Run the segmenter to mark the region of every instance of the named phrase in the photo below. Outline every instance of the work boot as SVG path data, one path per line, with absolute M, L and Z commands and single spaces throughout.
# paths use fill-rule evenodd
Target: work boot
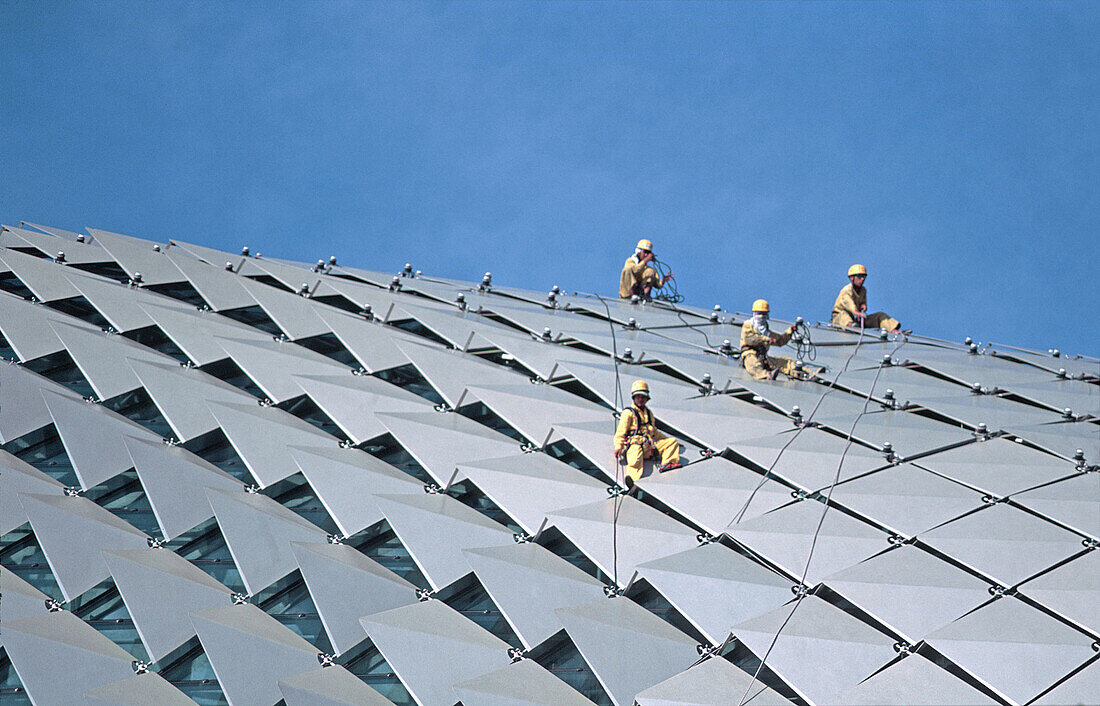
M 661 473 L 668 471 L 678 468 L 680 468 L 682 464 L 678 462 L 674 462 L 661 466 L 657 471 Z
M 624 484 L 628 491 L 633 488 L 635 484 L 633 478 L 629 475 L 624 476 Z

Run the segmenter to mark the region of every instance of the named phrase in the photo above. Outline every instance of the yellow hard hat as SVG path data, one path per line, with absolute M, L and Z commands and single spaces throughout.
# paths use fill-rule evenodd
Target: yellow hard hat
M 638 394 L 644 394 L 648 399 L 650 396 L 648 384 L 642 380 L 635 380 L 631 386 L 631 397 L 632 397 Z
M 636 249 L 648 251 L 652 251 L 653 247 L 651 241 L 647 239 L 642 239 L 637 242 Z
M 860 275 L 867 276 L 867 270 L 863 265 L 859 264 L 853 264 L 848 270 L 848 276 Z
M 758 299 L 753 302 L 752 309 L 753 312 L 770 312 L 770 307 L 768 301 L 763 299 Z

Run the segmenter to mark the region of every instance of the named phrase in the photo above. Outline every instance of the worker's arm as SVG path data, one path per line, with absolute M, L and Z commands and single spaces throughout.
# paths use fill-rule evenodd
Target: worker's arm
M 628 410 L 624 410 L 620 416 L 616 433 L 614 437 L 614 445 L 616 456 L 625 447 L 626 441 L 634 426 L 634 417 L 632 411 Z
M 834 306 L 834 312 L 845 312 L 854 317 L 858 317 L 860 309 L 855 300 L 854 293 L 850 286 L 845 286 L 839 293 Z
M 786 331 L 780 334 L 773 334 L 772 337 L 773 345 L 782 346 L 788 343 L 793 333 L 793 327 L 789 327 Z

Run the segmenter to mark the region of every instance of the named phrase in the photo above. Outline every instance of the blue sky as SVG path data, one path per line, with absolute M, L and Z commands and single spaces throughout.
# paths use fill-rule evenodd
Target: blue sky
M 175 238 L 231 250 L 245 244 L 266 254 L 309 261 L 335 254 L 345 263 L 394 272 L 407 261 L 427 274 L 476 280 L 488 269 L 499 284 L 614 293 L 619 270 L 639 236 L 653 239 L 658 256 L 673 267 L 688 304 L 745 311 L 755 297 L 769 298 L 776 316 L 825 319 L 850 263 L 869 268 L 870 301 L 921 333 L 1099 355 L 1100 251 L 1100 3 L 740 3 L 31 2 L 0 2 L 0 164 L 0 220 L 11 225 L 23 220 L 79 230 L 89 226 L 160 240 Z

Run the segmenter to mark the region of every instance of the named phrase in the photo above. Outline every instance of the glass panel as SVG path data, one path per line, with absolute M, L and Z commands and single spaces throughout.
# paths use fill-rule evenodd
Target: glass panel
M 521 443 L 529 443 L 528 439 L 494 412 L 481 401 L 458 408 L 456 412 L 516 440 Z
M 233 591 L 245 593 L 244 585 L 215 519 L 210 519 L 163 545 L 178 554 Z
M 337 526 L 301 473 L 297 473 L 264 489 L 263 493 L 322 529 L 329 534 L 341 534 Z
M 200 366 L 200 370 L 217 378 L 259 399 L 263 399 L 267 396 L 244 371 L 230 358 Z
M 139 388 L 102 402 L 104 406 L 126 417 L 132 421 L 148 429 L 163 438 L 173 438 L 174 434 L 170 426 L 159 409 L 143 388 Z
M 612 702 L 575 646 L 563 630 L 531 651 L 529 657 L 599 706 L 611 706 Z
M 435 481 L 397 441 L 391 434 L 385 434 L 373 440 L 368 444 L 358 447 L 377 458 L 406 473 L 424 484 L 434 483 Z
M 186 282 L 181 282 L 177 283 L 152 285 L 145 287 L 145 289 L 163 294 L 177 300 L 182 301 L 198 308 L 209 308 L 206 302 L 190 283 Z
M 443 399 L 439 394 L 411 363 L 376 372 L 374 376 L 424 398 L 435 404 L 443 404 Z
M 412 705 L 416 703 L 388 664 L 368 638 L 356 649 L 346 653 L 336 660 L 352 673 L 383 696 L 399 706 Z
M 514 647 L 523 648 L 522 643 L 516 635 L 500 610 L 477 580 L 472 578 L 466 585 L 451 595 L 442 599 L 446 604 L 494 635 Z
M 0 702 L 6 706 L 30 706 L 31 702 L 23 688 L 14 668 L 2 647 L 0 647 Z
M 282 336 L 282 331 L 260 306 L 256 305 L 253 306 L 227 310 L 219 312 L 221 314 L 240 322 L 258 329 L 275 336 Z
M 147 347 L 170 356 L 182 363 L 190 362 L 189 358 L 156 324 L 122 334 L 127 338 Z
M 333 436 L 342 441 L 349 439 L 330 417 L 307 396 L 302 396 L 275 405 L 324 432 Z
M 40 374 L 57 383 L 64 385 L 82 397 L 94 397 L 94 391 L 67 351 L 59 351 L 59 352 L 33 359 L 24 363 L 24 367 Z
M 63 596 L 29 524 L 25 524 L 0 538 L 0 564 L 49 597 L 59 601 L 63 601 Z
M 298 344 L 308 349 L 326 356 L 346 366 L 357 369 L 360 365 L 353 355 L 343 346 L 334 334 L 324 334 L 294 341 Z M 358 311 L 357 307 L 353 310 Z
M 110 263 L 89 263 L 70 265 L 75 268 L 95 274 L 126 284 L 130 281 L 129 275 L 120 267 L 111 261 Z
M 182 444 L 182 448 L 192 452 L 218 468 L 247 484 L 254 484 L 255 480 L 220 428 L 198 437 L 193 438 Z
M 70 299 L 53 301 L 47 304 L 51 308 L 84 321 L 101 329 L 113 328 L 107 320 L 85 297 L 80 296 Z
M 418 587 L 430 590 L 430 586 L 404 546 L 386 521 L 382 520 L 345 540 L 345 544 L 356 549 L 396 574 Z
M 51 424 L 3 444 L 2 448 L 68 487 L 78 486 L 79 482 L 68 456 L 54 426 Z

